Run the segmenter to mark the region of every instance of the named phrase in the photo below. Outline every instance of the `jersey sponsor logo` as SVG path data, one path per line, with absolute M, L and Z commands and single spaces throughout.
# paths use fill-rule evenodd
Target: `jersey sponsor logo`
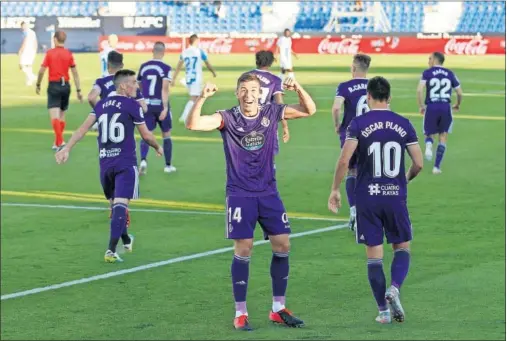
M 241 140 L 241 144 L 243 148 L 250 151 L 254 151 L 258 150 L 262 148 L 265 142 L 265 137 L 262 133 L 255 131 L 253 131 L 247 135 L 244 136 Z
M 372 184 L 368 185 L 368 191 L 371 197 L 372 196 L 397 196 L 399 195 L 400 187 L 399 185 L 389 184 Z
M 359 45 L 361 41 L 360 39 L 345 38 L 339 41 L 331 41 L 327 37 L 319 43 L 318 48 L 318 54 L 357 54 L 359 50 Z
M 164 26 L 164 18 L 162 17 L 124 17 L 123 20 L 123 27 L 126 28 L 163 28 Z
M 23 22 L 27 23 L 28 27 L 32 29 L 35 27 L 36 18 L 34 17 L 2 17 L 1 20 L 1 29 L 18 29 L 19 31 L 22 22 Z
M 484 55 L 487 53 L 488 49 L 489 40 L 480 38 L 467 41 L 463 41 L 459 42 L 454 38 L 447 42 L 444 48 L 446 54 L 471 55 Z
M 270 121 L 267 117 L 263 117 L 261 123 L 262 126 L 267 127 L 269 126 L 270 122 Z
M 97 18 L 95 19 L 91 17 L 57 17 L 58 24 L 58 28 L 101 28 L 101 19 Z
M 112 149 L 101 148 L 99 151 L 99 158 L 101 159 L 106 158 L 110 158 L 119 156 L 121 152 L 121 148 L 110 148 Z

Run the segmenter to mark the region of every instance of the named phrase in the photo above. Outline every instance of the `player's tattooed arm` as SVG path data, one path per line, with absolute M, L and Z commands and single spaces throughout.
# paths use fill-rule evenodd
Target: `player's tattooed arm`
M 177 64 L 176 69 L 172 78 L 171 86 L 175 86 L 177 78 L 177 77 L 183 66 L 183 60 L 180 59 Z
M 423 157 L 421 149 L 418 143 L 417 143 L 412 144 L 407 146 L 407 151 L 412 160 L 412 162 L 411 166 L 406 174 L 407 182 L 409 182 L 417 176 L 421 171 L 423 167 Z
M 424 99 L 424 90 L 426 86 L 426 81 L 423 81 L 421 80 L 417 88 L 417 98 L 418 104 L 420 109 L 419 110 L 421 114 L 424 114 L 425 110 Z
M 332 115 L 335 127 L 336 132 L 338 133 L 340 128 L 340 117 L 341 109 L 343 105 L 344 101 L 344 97 L 338 96 L 340 97 L 335 97 L 335 98 L 332 109 Z
M 207 83 L 202 91 L 201 95 L 199 97 L 195 102 L 186 120 L 185 124 L 187 129 L 191 130 L 202 131 L 211 131 L 220 128 L 222 124 L 222 115 L 218 113 L 202 116 L 201 113 L 202 107 L 206 99 L 211 96 L 217 91 L 217 87 L 213 84 Z
M 315 103 L 311 97 L 302 87 L 299 83 L 288 76 L 285 80 L 283 85 L 285 89 L 294 91 L 298 94 L 299 100 L 299 104 L 293 105 L 288 105 L 285 110 L 284 115 L 284 119 L 294 119 L 306 117 L 313 115 L 316 111 L 316 107 Z
M 155 149 L 158 156 L 161 156 L 163 153 L 163 149 L 158 143 L 155 137 L 152 132 L 148 129 L 145 123 L 141 123 L 143 124 L 136 124 L 136 126 L 143 140 L 150 146 L 154 149 Z
M 330 196 L 328 200 L 328 209 L 334 213 L 338 213 L 338 210 L 341 206 L 341 197 L 339 189 L 340 185 L 348 170 L 350 160 L 358 145 L 358 141 L 355 139 L 347 139 L 342 149 L 340 157 L 337 162 L 335 170 L 333 182 Z

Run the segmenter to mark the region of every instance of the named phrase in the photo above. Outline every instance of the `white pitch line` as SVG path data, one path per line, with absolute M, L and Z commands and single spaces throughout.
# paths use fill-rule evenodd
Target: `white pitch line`
M 96 206 L 86 206 L 64 205 L 37 204 L 33 203 L 3 203 L 2 201 L 1 206 L 16 207 L 33 207 L 38 208 L 61 209 L 83 210 L 98 211 L 104 211 L 109 210 L 109 208 Z M 134 212 L 144 212 L 161 213 L 182 214 L 205 215 L 218 215 L 222 216 L 226 213 L 219 212 L 207 211 L 173 210 L 155 209 L 129 208 L 129 211 Z M 288 217 L 293 220 L 303 220 L 326 221 L 334 222 L 347 221 L 344 219 L 339 219 L 319 217 L 292 217 Z
M 1 297 L 1 301 L 40 293 L 91 282 L 114 277 L 146 270 L 155 268 L 167 265 L 186 261 L 201 258 L 233 251 L 234 247 L 226 247 L 218 249 L 190 255 L 169 259 L 168 260 L 151 263 L 133 268 L 116 271 L 94 276 L 83 278 L 58 284 L 51 285 L 14 293 L 3 295 Z M 349 225 L 347 224 L 343 224 L 297 233 L 290 235 L 291 239 L 325 232 L 343 229 Z M 254 242 L 254 245 L 260 245 L 269 243 L 268 239 Z

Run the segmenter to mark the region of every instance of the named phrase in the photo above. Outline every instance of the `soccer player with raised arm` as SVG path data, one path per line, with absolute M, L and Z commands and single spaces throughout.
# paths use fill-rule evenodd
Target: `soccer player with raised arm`
M 379 314 L 375 320 L 380 323 L 391 323 L 392 318 L 401 323 L 406 317 L 400 301 L 400 289 L 408 273 L 410 260 L 410 242 L 412 238 L 412 228 L 407 207 L 407 184 L 419 174 L 423 166 L 423 158 L 415 130 L 409 120 L 389 110 L 390 94 L 390 84 L 384 77 L 374 77 L 367 84 L 367 95 L 370 111 L 353 119 L 347 129 L 346 140 L 337 164 L 327 208 L 336 214 L 341 206 L 339 187 L 347 171 L 351 157 L 357 151 L 358 162 L 357 173 L 357 182 L 355 190 L 357 215 L 356 241 L 366 245 L 368 277 L 373 294 L 378 306 Z M 386 290 L 386 282 L 383 266 L 383 252 L 384 235 L 395 252 L 391 267 L 391 286 Z M 405 149 L 413 161 L 410 168 L 405 175 Z
M 157 122 L 162 132 L 165 161 L 164 173 L 170 173 L 175 172 L 176 168 L 171 164 L 172 154 L 172 141 L 171 137 L 172 121 L 172 116 L 169 101 L 169 89 L 171 78 L 171 67 L 163 61 L 165 50 L 165 44 L 159 41 L 154 44 L 153 51 L 153 58 L 141 65 L 137 79 L 141 86 L 143 94 L 145 95 L 148 106 L 148 111 L 145 118 L 148 129 L 152 131 L 156 128 Z M 142 140 L 140 144 L 141 155 L 140 174 L 146 174 L 147 170 L 147 163 L 146 159 L 150 147 Z
M 220 130 L 224 145 L 227 175 L 226 196 L 226 238 L 234 240 L 234 255 L 231 268 L 233 292 L 235 301 L 236 316 L 234 320 L 234 328 L 241 330 L 251 330 L 248 320 L 246 301 L 249 273 L 249 266 L 253 243 L 254 230 L 256 223 L 260 223 L 266 237 L 270 240 L 273 253 L 271 264 L 271 272 L 273 296 L 272 307 L 269 317 L 271 321 L 293 327 L 303 326 L 303 321 L 293 315 L 285 306 L 285 296 L 289 273 L 289 235 L 291 231 L 288 217 L 277 189 L 274 171 L 274 149 L 276 145 L 278 122 L 284 119 L 294 119 L 312 116 L 317 110 L 313 98 L 294 80 L 288 77 L 284 84 L 285 89 L 295 91 L 299 98 L 299 104 L 285 105 L 274 103 L 260 105 L 261 83 L 255 74 L 247 73 L 238 78 L 236 94 L 239 105 L 227 110 L 220 110 L 211 115 L 201 115 L 201 109 L 206 99 L 218 91 L 214 84 L 206 84 L 200 96 L 194 105 L 186 121 L 186 127 L 191 130 L 204 131 Z
M 459 111 L 463 96 L 463 92 L 458 79 L 452 71 L 443 67 L 445 56 L 439 52 L 434 52 L 429 57 L 428 64 L 430 68 L 423 72 L 421 80 L 417 89 L 417 98 L 420 109 L 420 113 L 424 115 L 424 129 L 426 149 L 425 156 L 428 161 L 431 161 L 433 157 L 433 135 L 439 134 L 439 144 L 437 148 L 435 161 L 432 174 L 441 174 L 441 164 L 446 148 L 448 133 L 452 132 L 452 111 Z M 457 103 L 451 107 L 452 88 L 456 91 L 457 97 Z M 426 96 L 423 103 L 423 93 L 425 87 L 426 89 Z
M 369 110 L 367 100 L 367 93 L 366 89 L 368 81 L 367 74 L 371 61 L 371 57 L 363 54 L 356 54 L 351 65 L 352 79 L 346 82 L 339 84 L 336 91 L 336 95 L 332 109 L 332 114 L 336 130 L 339 135 L 341 144 L 342 149 L 345 142 L 346 130 L 352 119 L 365 113 Z M 346 190 L 350 211 L 349 228 L 354 232 L 356 220 L 356 212 L 354 190 L 356 185 L 357 169 L 357 158 L 355 153 L 351 158 L 346 181 Z M 342 105 L 344 107 L 343 116 L 340 120 Z
M 180 56 L 180 59 L 177 65 L 171 85 L 174 87 L 176 84 L 177 77 L 184 64 L 186 75 L 186 85 L 189 92 L 190 98 L 185 107 L 183 112 L 180 117 L 179 121 L 184 123 L 192 107 L 197 99 L 201 94 L 203 79 L 202 64 L 204 63 L 213 75 L 213 77 L 216 77 L 216 73 L 209 61 L 208 57 L 205 51 L 199 48 L 199 39 L 197 35 L 194 34 L 190 36 L 189 41 L 190 47 L 184 50 Z
M 283 104 L 283 91 L 281 79 L 270 72 L 269 69 L 272 65 L 274 61 L 274 56 L 272 51 L 258 51 L 256 54 L 256 63 L 257 69 L 249 71 L 249 73 L 253 73 L 257 75 L 261 84 L 261 95 L 258 102 L 263 105 L 264 104 L 272 103 Z M 288 142 L 290 138 L 290 132 L 286 120 L 282 120 L 283 134 L 283 139 L 284 143 Z M 277 143 L 275 147 L 275 155 L 279 153 L 278 133 L 277 135 Z
M 130 200 L 139 198 L 139 182 L 137 166 L 136 147 L 134 128 L 136 126 L 142 138 L 157 151 L 157 155 L 162 155 L 163 151 L 152 134 L 146 126 L 142 109 L 139 104 L 134 98 L 138 87 L 134 71 L 128 70 L 119 70 L 114 77 L 114 83 L 116 90 L 116 94 L 100 100 L 96 105 L 94 110 L 73 135 L 65 147 L 55 154 L 56 160 L 59 164 L 66 162 L 74 145 L 82 139 L 93 124 L 98 120 L 99 126 L 98 143 L 100 166 L 100 179 L 105 197 L 113 203 L 112 210 L 112 216 L 110 224 L 110 236 L 109 245 L 104 257 L 105 261 L 111 263 L 123 261 L 116 252 L 117 245 L 121 237 L 126 252 L 132 252 L 133 242 L 133 237 L 127 233 L 127 210 Z

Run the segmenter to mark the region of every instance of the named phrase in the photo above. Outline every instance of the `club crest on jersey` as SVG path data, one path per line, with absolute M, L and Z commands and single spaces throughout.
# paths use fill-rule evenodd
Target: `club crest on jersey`
M 252 131 L 252 132 L 247 135 L 246 135 L 241 139 L 241 143 L 242 147 L 246 150 L 253 151 L 258 150 L 263 147 L 263 146 L 265 142 L 265 137 L 263 134 L 256 131 Z
M 270 121 L 267 117 L 263 117 L 261 123 L 262 126 L 267 127 L 269 126 L 270 122 Z

